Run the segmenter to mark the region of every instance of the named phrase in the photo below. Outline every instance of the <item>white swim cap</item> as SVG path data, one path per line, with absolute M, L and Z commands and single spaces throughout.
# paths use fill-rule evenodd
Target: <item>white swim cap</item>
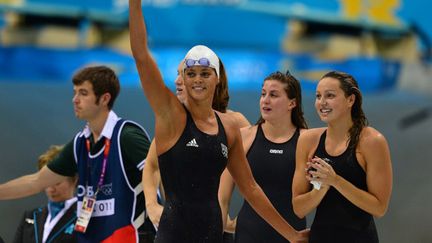
M 197 45 L 193 47 L 187 52 L 187 53 L 184 59 L 183 69 L 185 69 L 192 66 L 204 66 L 214 68 L 219 79 L 220 75 L 219 66 L 219 59 L 215 53 L 209 48 L 207 46 L 201 45 Z

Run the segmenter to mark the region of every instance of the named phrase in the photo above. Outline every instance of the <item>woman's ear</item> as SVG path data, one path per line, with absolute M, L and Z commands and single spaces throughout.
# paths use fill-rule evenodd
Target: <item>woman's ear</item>
M 296 99 L 295 98 L 290 100 L 289 99 L 289 103 L 288 106 L 290 111 L 294 109 L 297 105 Z
M 355 94 L 351 94 L 348 98 L 349 107 L 352 107 L 354 105 L 356 98 Z

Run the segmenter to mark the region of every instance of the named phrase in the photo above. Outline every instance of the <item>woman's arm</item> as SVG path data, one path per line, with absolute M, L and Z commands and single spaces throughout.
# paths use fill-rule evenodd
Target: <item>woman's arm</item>
M 158 163 L 158 159 L 157 157 L 155 144 L 153 140 L 150 146 L 143 171 L 142 182 L 144 192 L 145 196 L 146 208 L 150 219 L 155 226 L 158 227 L 160 218 L 163 210 L 163 207 L 158 203 L 157 196 L 157 190 L 160 184 L 160 173 Z
M 132 52 L 140 78 L 142 87 L 149 102 L 155 113 L 158 112 L 164 113 L 164 110 L 168 108 L 170 93 L 163 81 L 161 74 L 157 65 L 150 53 L 147 42 L 147 32 L 142 11 L 141 0 L 129 0 L 129 17 L 130 39 L 131 48 Z
M 293 209 L 296 215 L 300 218 L 304 217 L 314 209 L 316 208 L 323 198 L 329 189 L 329 185 L 322 185 L 320 190 L 311 190 L 311 185 L 308 179 L 310 176 L 307 170 L 307 162 L 309 161 L 314 149 L 318 143 L 317 138 L 320 134 L 322 130 L 320 129 L 311 129 L 301 133 L 297 143 L 296 154 L 296 166 L 292 186 L 292 199 Z
M 322 177 L 321 181 L 332 186 L 337 190 L 352 203 L 358 207 L 376 217 L 382 217 L 385 213 L 388 207 L 392 189 L 392 169 L 389 148 L 386 140 L 382 134 L 372 128 L 365 128 L 365 132 L 361 135 L 357 156 L 360 162 L 362 161 L 365 167 L 367 187 L 367 191 L 358 188 L 340 176 L 336 174 L 330 165 L 320 159 L 316 159 L 317 164 L 313 166 L 317 169 L 317 176 Z
M 220 184 L 218 198 L 219 196 L 219 202 L 221 207 L 224 230 L 227 228 L 227 222 L 231 223 L 230 227 L 235 227 L 236 220 L 230 220 L 229 215 L 229 208 L 232 195 L 235 185 L 235 183 L 231 175 L 226 168 L 222 174 Z M 250 128 L 250 124 L 248 121 L 241 113 L 237 112 L 229 111 L 228 114 L 234 119 L 237 126 L 241 126 L 243 128 L 240 130 L 242 138 L 242 143 L 244 148 L 245 154 L 248 151 L 255 137 L 256 131 L 256 126 Z
M 155 61 L 151 55 L 147 43 L 147 32 L 142 11 L 141 0 L 129 0 L 129 16 L 130 42 L 133 55 L 140 78 L 142 87 L 146 97 L 155 114 L 155 134 L 158 153 L 166 151 L 173 145 L 180 133 L 186 121 L 186 114 L 181 104 L 175 96 L 165 85 L 158 67 Z
M 225 169 L 221 176 L 219 189 L 218 194 L 219 202 L 221 209 L 223 224 L 223 228 L 225 229 L 228 218 L 228 215 L 231 198 L 234 188 L 235 184 L 233 179 L 230 173 L 227 169 Z

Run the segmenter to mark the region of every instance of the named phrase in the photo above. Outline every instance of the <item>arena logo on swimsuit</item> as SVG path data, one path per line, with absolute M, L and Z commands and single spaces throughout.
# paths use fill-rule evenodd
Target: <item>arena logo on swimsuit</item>
M 283 154 L 283 150 L 274 149 L 270 149 L 269 152 L 273 154 Z

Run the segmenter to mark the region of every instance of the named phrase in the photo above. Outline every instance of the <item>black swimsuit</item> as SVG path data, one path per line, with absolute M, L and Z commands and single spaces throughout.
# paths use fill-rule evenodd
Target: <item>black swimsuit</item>
M 181 243 L 222 242 L 222 220 L 220 206 L 218 200 L 218 193 L 220 177 L 227 164 L 228 152 L 225 131 L 221 121 L 217 114 L 218 132 L 216 135 L 209 135 L 199 130 L 196 126 L 189 112 L 186 109 L 187 117 L 186 126 L 181 136 L 174 146 L 166 152 L 159 156 L 159 163 L 162 180 L 165 190 L 166 200 L 155 242 L 162 243 Z
M 337 243 L 341 242 L 357 243 L 361 243 L 365 242 L 370 243 L 378 242 L 378 238 L 373 216 L 359 208 L 350 202 L 341 194 L 335 189 L 331 187 L 318 206 L 311 229 L 310 238 L 310 242 L 332 242 Z M 331 156 L 326 152 L 325 148 L 326 130 L 321 136 L 319 144 L 315 153 L 316 156 L 329 159 L 332 167 L 337 174 L 357 187 L 363 190 L 367 190 L 366 178 L 366 174 L 356 159 L 355 149 L 348 148 L 340 156 Z
M 296 147 L 299 135 L 300 134 L 298 129 L 288 141 L 281 143 L 274 143 L 266 139 L 260 124 L 259 124 L 256 136 L 247 154 L 248 160 L 255 179 L 279 213 L 297 230 L 305 229 L 306 225 L 306 218 L 300 219 L 294 214 L 291 201 L 292 193 L 292 181 L 295 169 L 295 163 Z M 235 242 L 248 243 L 256 243 L 260 242 L 265 243 L 270 242 L 274 243 L 287 241 L 253 210 L 253 208 L 245 201 L 239 213 L 235 238 Z

